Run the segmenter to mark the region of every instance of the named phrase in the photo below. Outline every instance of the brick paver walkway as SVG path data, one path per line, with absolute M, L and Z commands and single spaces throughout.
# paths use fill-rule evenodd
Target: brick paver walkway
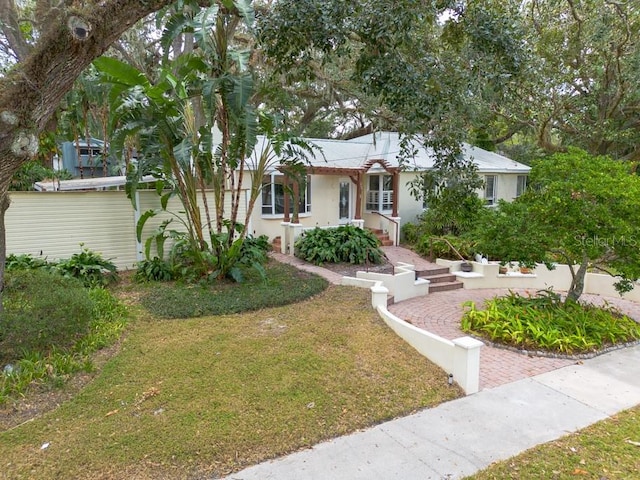
M 485 299 L 506 294 L 508 290 L 500 289 L 483 289 L 471 290 L 462 289 L 435 293 L 401 302 L 390 306 L 389 310 L 398 317 L 444 338 L 452 340 L 466 335 L 458 328 L 463 311 L 462 303 L 470 300 L 481 306 Z M 559 359 L 531 356 L 486 345 L 481 350 L 480 373 L 480 389 L 490 388 L 560 368 L 576 362 L 570 359 Z M 438 267 L 410 250 L 400 247 L 382 247 L 391 263 L 403 262 L 412 264 L 419 270 Z M 583 295 L 580 300 L 597 304 L 608 303 L 616 307 L 623 313 L 640 322 L 640 304 L 618 298 Z M 309 264 L 295 257 L 272 252 L 271 255 L 279 261 L 291 264 L 297 267 L 323 276 L 334 284 L 340 285 L 342 276 L 326 269 Z M 514 290 L 525 295 L 528 290 Z
M 317 274 L 323 277 L 333 284 L 340 285 L 342 281 L 342 275 L 304 261 L 292 255 L 286 255 L 279 252 L 271 252 L 269 255 L 280 262 L 292 265 L 302 270 Z
M 392 313 L 418 327 L 450 340 L 466 335 L 458 328 L 463 311 L 462 303 L 470 300 L 480 305 L 487 299 L 507 293 L 505 289 L 487 289 L 469 290 L 462 289 L 435 293 L 407 300 L 389 307 Z M 481 348 L 480 375 L 480 389 L 489 388 L 546 372 L 569 365 L 577 361 L 569 359 L 559 359 L 531 356 L 486 345 Z M 581 300 L 597 304 L 607 302 L 617 307 L 624 313 L 640 322 L 640 305 L 629 301 L 617 298 L 605 298 L 594 295 L 582 295 Z M 513 290 L 525 295 L 528 290 Z

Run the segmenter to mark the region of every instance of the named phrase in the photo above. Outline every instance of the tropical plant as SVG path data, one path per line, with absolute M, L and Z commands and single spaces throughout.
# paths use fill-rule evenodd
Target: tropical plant
M 512 292 L 508 296 L 494 298 L 484 302 L 484 309 L 478 309 L 474 302 L 466 302 L 461 325 L 464 331 L 487 337 L 493 341 L 529 350 L 543 350 L 571 354 L 597 351 L 608 346 L 640 339 L 640 327 L 638 323 L 609 306 L 602 307 L 570 301 L 562 302 L 560 295 L 550 290 L 542 290 L 535 296 L 521 296 Z
M 71 178 L 71 174 L 65 170 L 54 170 L 51 168 L 46 167 L 38 161 L 31 161 L 22 165 L 18 171 L 14 175 L 10 188 L 13 191 L 29 191 L 34 190 L 34 183 L 47 179 L 51 179 L 66 180 Z
M 252 2 L 236 1 L 231 9 L 215 4 L 203 10 L 185 8 L 172 16 L 160 40 L 167 54 L 155 81 L 129 65 L 111 58 L 101 58 L 94 63 L 112 85 L 113 107 L 119 127 L 112 146 L 121 151 L 126 138 L 137 136 L 141 154 L 137 165 L 129 169 L 127 190 L 133 202 L 139 178 L 150 173 L 155 177 L 163 211 L 172 196 L 178 197 L 184 208 L 184 217 L 173 216 L 183 225 L 184 233 L 169 230 L 167 221 L 150 237 L 158 249 L 158 256 L 162 259 L 162 246 L 168 234 L 179 243 L 172 251 L 182 264 L 177 273 L 186 267 L 191 277 L 240 278 L 236 265 L 249 250 L 241 248 L 247 233 L 243 225 L 247 223 L 259 194 L 263 175 L 268 167 L 278 161 L 293 167 L 313 150 L 300 140 L 276 132 L 277 123 L 253 107 L 254 79 L 248 60 L 250 51 L 239 47 L 234 37 L 242 32 L 251 38 L 254 26 Z M 198 48 L 170 59 L 169 54 L 176 38 L 183 33 L 191 34 Z M 239 218 L 240 206 L 245 200 L 243 182 L 247 174 L 253 178 L 245 219 Z M 158 212 L 146 212 L 140 219 L 137 232 L 139 240 L 146 221 Z M 215 218 L 211 215 L 206 191 L 209 187 L 213 190 Z M 269 139 L 256 148 L 259 132 L 266 133 Z M 245 261 L 260 269 L 257 256 Z M 147 260 L 150 245 L 147 239 Z
M 101 254 L 92 251 L 81 244 L 81 252 L 74 254 L 68 259 L 61 260 L 55 265 L 55 269 L 64 276 L 78 279 L 87 287 L 104 286 L 117 280 L 117 267 L 110 261 L 103 258 Z
M 151 259 L 146 259 L 138 262 L 136 272 L 134 278 L 138 281 L 152 281 L 156 282 L 161 281 L 168 281 L 173 279 L 173 271 L 171 265 L 166 261 L 156 256 Z
M 295 255 L 309 262 L 320 265 L 324 263 L 337 263 L 344 262 L 354 264 L 381 263 L 384 255 L 379 246 L 379 241 L 372 232 L 350 225 L 345 225 L 334 228 L 316 228 L 305 232 L 295 242 Z

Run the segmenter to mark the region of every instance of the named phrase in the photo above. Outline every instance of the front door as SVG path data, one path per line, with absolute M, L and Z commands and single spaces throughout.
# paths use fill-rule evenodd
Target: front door
M 341 179 L 339 183 L 339 223 L 344 224 L 348 223 L 352 219 L 351 210 L 351 181 L 348 179 Z

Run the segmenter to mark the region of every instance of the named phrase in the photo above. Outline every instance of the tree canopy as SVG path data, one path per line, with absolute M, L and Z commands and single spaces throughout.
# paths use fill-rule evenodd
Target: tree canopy
M 510 204 L 504 202 L 478 229 L 479 247 L 484 253 L 505 261 L 517 261 L 527 264 L 542 262 L 549 264 L 559 262 L 570 264 L 572 276 L 569 298 L 577 300 L 582 292 L 587 269 L 593 268 L 621 277 L 616 286 L 621 293 L 632 288 L 632 282 L 640 277 L 640 218 L 637 214 L 640 204 L 640 177 L 631 173 L 630 164 L 602 156 L 593 156 L 581 150 L 571 149 L 566 153 L 559 153 L 535 163 L 531 173 L 531 186 L 525 194 Z
M 479 124 L 496 143 L 504 142 L 517 133 L 524 134 L 524 141 L 533 143 L 548 153 L 560 151 L 572 146 L 579 147 L 594 155 L 604 155 L 636 161 L 640 159 L 640 124 L 637 113 L 640 106 L 640 77 L 637 72 L 640 67 L 640 9 L 637 2 L 619 2 L 607 0 L 558 1 L 528 0 L 523 3 L 518 19 L 529 52 L 523 67 L 527 73 L 505 91 L 486 104 L 484 120 Z
M 355 97 L 350 102 L 352 107 L 366 107 L 361 112 L 374 127 L 379 122 L 405 133 L 423 133 L 433 146 L 456 143 L 464 137 L 469 118 L 474 115 L 476 100 L 485 89 L 500 89 L 504 83 L 520 72 L 522 48 L 522 35 L 518 28 L 516 2 L 468 2 L 463 6 L 455 2 L 417 2 L 413 0 L 348 2 L 343 0 L 284 0 L 276 2 L 260 22 L 260 37 L 266 57 L 277 60 L 273 70 L 289 83 L 306 85 L 310 82 L 331 85 L 332 81 L 326 78 L 339 66 L 344 72 L 337 77 L 356 86 L 351 93 L 360 93 L 369 101 L 361 102 Z M 350 103 L 341 97 L 342 104 Z

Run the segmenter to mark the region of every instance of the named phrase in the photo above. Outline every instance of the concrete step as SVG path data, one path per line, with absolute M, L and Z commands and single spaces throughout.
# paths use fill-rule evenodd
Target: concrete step
M 440 275 L 449 274 L 450 272 L 448 267 L 443 267 L 439 268 L 434 268 L 423 270 L 416 270 L 416 277 L 427 278 L 432 276 L 436 276 Z
M 453 274 L 447 273 L 442 274 L 433 275 L 425 276 L 423 275 L 418 278 L 424 278 L 429 280 L 432 284 L 452 282 L 457 282 L 457 277 Z
M 380 229 L 376 229 L 368 228 L 368 230 L 374 234 L 378 239 L 380 242 L 381 246 L 393 246 L 393 242 L 390 238 L 389 235 L 382 230 Z
M 452 290 L 459 289 L 463 288 L 463 283 L 455 281 L 456 282 L 446 282 L 436 283 L 429 286 L 429 293 L 433 293 Z

